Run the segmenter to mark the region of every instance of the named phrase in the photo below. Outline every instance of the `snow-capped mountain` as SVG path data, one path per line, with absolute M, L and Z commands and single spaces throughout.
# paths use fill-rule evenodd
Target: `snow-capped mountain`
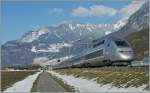
M 113 27 L 113 25 L 107 24 L 91 25 L 93 24 L 83 24 L 71 22 L 72 23 L 64 23 L 59 25 L 55 27 L 47 27 L 49 26 L 42 27 L 35 31 L 32 31 L 26 34 L 18 40 L 22 43 L 27 43 L 32 45 L 31 50 L 33 52 L 61 52 L 59 51 L 63 48 L 73 47 L 72 46 L 74 43 L 75 42 L 79 40 L 84 41 L 85 38 L 88 38 L 87 42 L 90 38 L 91 40 L 97 37 L 101 37 L 114 31 L 116 30 Z
M 65 39 L 67 34 L 69 37 L 69 35 L 73 36 L 72 35 L 76 37 L 81 37 L 81 36 L 83 37 L 88 35 L 92 33 L 96 33 L 94 34 L 100 33 L 101 36 L 110 31 L 114 31 L 114 29 L 113 25 L 109 24 L 101 24 L 97 25 L 89 24 L 83 24 L 75 23 L 71 22 L 73 23 L 67 23 L 61 24 L 56 27 L 50 27 L 46 26 L 42 27 L 35 31 L 30 31 L 32 32 L 27 33 L 22 37 L 21 37 L 19 41 L 24 43 L 25 42 L 30 43 L 35 41 L 39 39 L 48 39 L 50 35 L 51 36 L 54 38 L 61 39 Z
M 17 40 L 13 41 L 10 41 L 6 43 L 2 46 L 2 63 L 3 65 L 22 64 L 28 64 L 33 62 L 34 60 L 34 58 L 42 57 L 46 57 L 50 59 L 53 59 L 59 57 L 63 57 L 72 54 L 81 52 L 83 49 L 87 47 L 87 43 L 95 38 L 104 36 L 105 35 L 115 31 L 113 25 L 107 24 L 91 25 L 93 24 L 83 24 L 75 22 L 70 22 L 72 23 L 63 23 L 57 26 L 43 26 L 39 28 L 36 30 L 30 31 Z M 32 55 L 32 56 L 30 55 L 31 53 Z

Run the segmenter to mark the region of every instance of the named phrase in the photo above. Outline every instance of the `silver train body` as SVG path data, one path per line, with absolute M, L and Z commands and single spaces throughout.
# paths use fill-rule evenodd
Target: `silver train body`
M 130 65 L 132 60 L 134 59 L 134 54 L 132 49 L 129 43 L 125 40 L 120 38 L 110 37 L 105 37 L 100 39 L 94 40 L 93 41 L 91 47 L 85 50 L 81 53 L 78 55 L 74 56 L 74 57 L 62 62 L 60 62 L 52 67 L 55 69 L 60 68 L 77 67 L 89 67 L 100 66 L 117 65 Z

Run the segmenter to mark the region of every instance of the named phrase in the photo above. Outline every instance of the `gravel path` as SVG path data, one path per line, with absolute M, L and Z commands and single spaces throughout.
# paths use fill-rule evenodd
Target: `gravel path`
M 68 92 L 54 80 L 50 77 L 48 72 L 43 72 L 39 77 L 37 84 L 37 92 Z

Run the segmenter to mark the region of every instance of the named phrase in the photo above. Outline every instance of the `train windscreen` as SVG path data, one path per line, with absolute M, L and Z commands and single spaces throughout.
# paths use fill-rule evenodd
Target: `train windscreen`
M 128 42 L 122 41 L 115 41 L 116 45 L 120 47 L 127 47 L 130 46 L 126 43 Z

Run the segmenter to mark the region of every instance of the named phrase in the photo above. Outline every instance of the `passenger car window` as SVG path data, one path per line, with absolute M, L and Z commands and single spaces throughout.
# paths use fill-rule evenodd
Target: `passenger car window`
M 100 41 L 93 45 L 93 47 L 96 47 L 102 45 L 100 44 L 104 44 L 104 40 L 102 41 Z
M 103 49 L 100 50 L 86 55 L 85 57 L 86 61 L 88 59 L 95 58 L 101 56 L 103 56 Z

